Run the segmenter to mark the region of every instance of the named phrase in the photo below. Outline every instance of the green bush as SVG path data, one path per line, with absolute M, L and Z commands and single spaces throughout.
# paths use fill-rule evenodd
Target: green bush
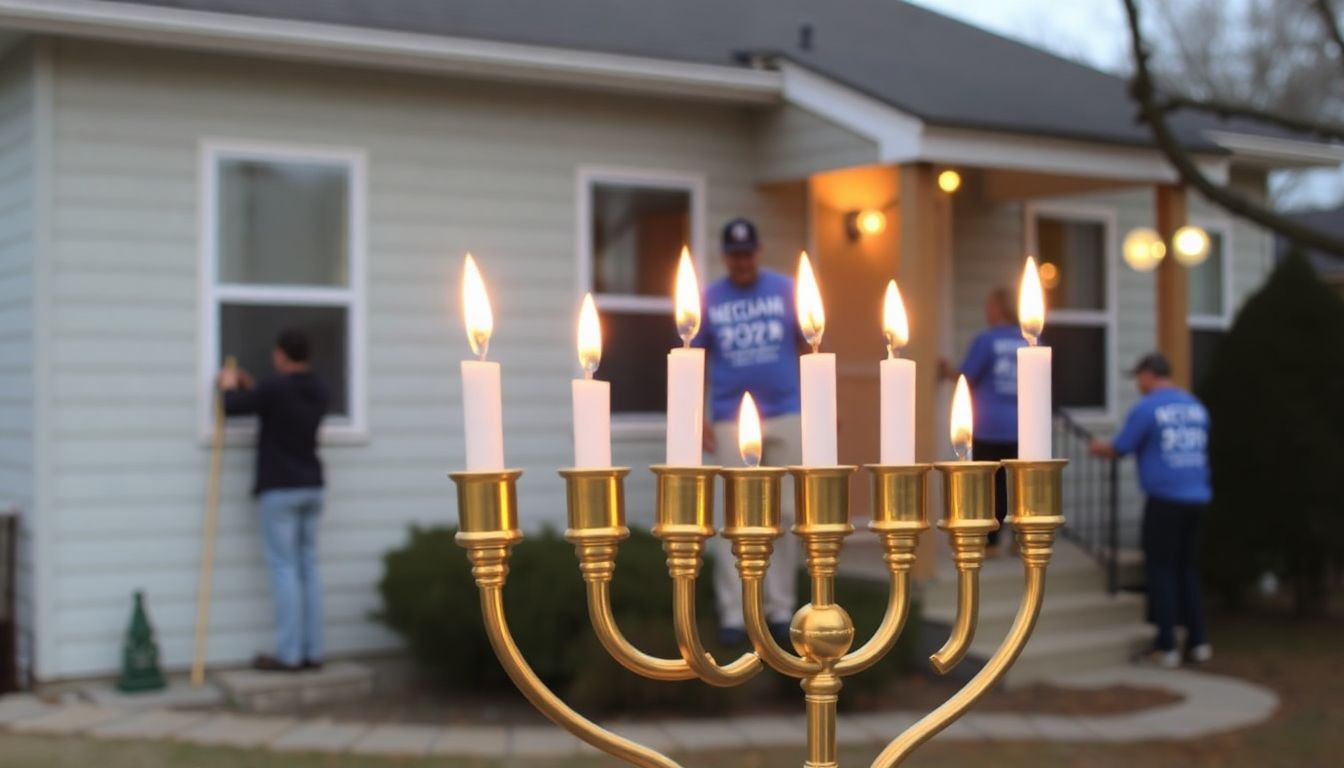
M 1206 527 L 1205 573 L 1213 587 L 1232 604 L 1239 603 L 1254 580 L 1268 568 L 1281 573 L 1293 587 L 1298 612 L 1311 612 L 1322 606 L 1330 570 L 1344 564 L 1344 501 L 1338 474 L 1344 467 L 1344 304 L 1317 276 L 1301 254 L 1292 254 L 1277 267 L 1264 287 L 1247 301 L 1219 348 L 1203 397 L 1211 416 L 1210 457 L 1214 489 L 1213 514 Z
M 688 709 L 704 712 L 723 711 L 778 689 L 797 699 L 796 682 L 770 683 L 768 672 L 748 685 L 732 689 L 715 689 L 698 682 L 655 682 L 629 673 L 612 661 L 590 628 L 584 590 L 572 546 L 551 531 L 528 537 L 514 548 L 504 602 L 514 639 L 537 674 L 574 706 L 590 711 Z M 378 618 L 401 635 L 420 664 L 435 682 L 462 691 L 503 690 L 511 688 L 491 649 L 481 623 L 479 601 L 465 552 L 453 542 L 454 530 L 412 528 L 407 545 L 384 555 L 385 573 L 379 585 L 383 606 Z M 652 655 L 675 658 L 677 651 L 672 624 L 672 593 L 661 542 L 645 532 L 635 531 L 619 550 L 612 590 L 613 611 L 624 634 L 639 648 Z M 880 622 L 887 600 L 886 585 L 840 578 L 836 594 L 854 618 L 859 635 L 856 645 L 868 637 Z M 901 645 L 880 666 L 846 682 L 846 689 L 860 694 L 876 690 L 909 667 L 919 617 L 914 609 Z M 702 638 L 721 661 L 728 661 L 730 653 L 715 646 L 716 623 L 711 577 L 713 563 L 707 560 L 696 594 Z M 806 580 L 800 580 L 800 600 L 805 600 Z

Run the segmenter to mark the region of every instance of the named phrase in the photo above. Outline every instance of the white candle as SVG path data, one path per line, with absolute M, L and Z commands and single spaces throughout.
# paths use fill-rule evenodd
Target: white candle
M 574 435 L 574 464 L 576 468 L 598 468 L 611 466 L 610 413 L 610 382 L 592 379 L 600 363 L 601 353 L 601 328 L 596 308 L 591 294 L 586 294 L 583 302 L 578 325 L 578 357 L 585 376 L 572 382 L 573 431 Z
M 896 283 L 893 279 L 888 284 L 884 301 L 883 324 L 888 350 L 888 359 L 880 362 L 880 463 L 887 465 L 906 465 L 915 463 L 916 366 L 913 361 L 896 357 L 906 344 L 909 336 L 907 315 Z
M 1052 450 L 1052 348 L 1037 345 L 1045 320 L 1044 298 L 1035 260 L 1029 256 L 1019 294 L 1019 316 L 1023 334 L 1030 345 L 1017 350 L 1018 376 L 1018 457 L 1024 460 L 1042 460 L 1051 458 Z
M 673 466 L 699 466 L 702 462 L 702 446 L 704 419 L 704 389 L 705 361 L 704 350 L 688 346 L 700 328 L 700 298 L 698 284 L 688 249 L 682 248 L 675 285 L 675 319 L 678 331 L 685 347 L 671 350 L 668 356 L 666 452 L 666 464 Z
M 484 282 L 472 256 L 467 254 L 464 265 L 462 287 L 462 301 L 466 331 L 472 350 L 480 359 L 461 361 L 461 371 L 467 471 L 498 471 L 504 469 L 502 415 L 501 370 L 499 363 L 485 360 L 493 327 L 493 316 Z
M 796 288 L 797 312 L 800 328 L 814 352 L 800 356 L 802 462 L 804 466 L 834 466 L 838 463 L 836 388 L 836 361 L 834 353 L 820 353 L 819 348 L 824 331 L 825 317 L 819 289 L 808 257 L 805 251 L 800 258 Z

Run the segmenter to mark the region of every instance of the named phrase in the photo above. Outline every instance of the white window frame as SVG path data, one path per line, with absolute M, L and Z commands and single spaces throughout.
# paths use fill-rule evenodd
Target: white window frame
M 1222 242 L 1222 252 L 1223 262 L 1221 291 L 1222 295 L 1221 307 L 1223 312 L 1219 315 L 1205 315 L 1189 314 L 1188 323 L 1191 330 L 1210 330 L 1225 331 L 1230 328 L 1234 314 L 1233 309 L 1233 273 L 1234 269 L 1233 230 L 1231 222 L 1226 219 L 1212 219 L 1192 217 L 1189 224 L 1201 227 L 1207 232 L 1217 234 Z
M 1116 418 L 1116 405 L 1119 386 L 1118 351 L 1118 307 L 1117 274 L 1118 269 L 1117 214 L 1115 207 L 1062 201 L 1028 201 L 1024 206 L 1026 250 L 1028 254 L 1039 256 L 1037 222 L 1040 216 L 1099 224 L 1103 225 L 1103 267 L 1105 271 L 1104 293 L 1106 306 L 1104 310 L 1088 310 L 1047 308 L 1046 327 L 1055 324 L 1104 328 L 1106 332 L 1106 347 L 1104 351 L 1106 387 L 1104 407 L 1070 408 L 1070 415 L 1085 422 L 1113 422 Z
M 630 166 L 580 165 L 575 170 L 576 209 L 575 250 L 577 276 L 574 305 L 578 305 L 585 293 L 593 290 L 592 193 L 597 184 L 606 184 L 685 191 L 690 195 L 690 247 L 702 289 L 707 285 L 706 232 L 706 178 L 703 173 Z M 673 322 L 673 283 L 670 277 L 666 297 L 593 293 L 597 308 L 605 311 L 666 315 L 670 327 Z M 620 437 L 651 437 L 662 434 L 665 427 L 665 412 L 652 412 L 613 414 L 613 435 Z
M 213 406 L 210 396 L 222 355 L 219 345 L 219 306 L 220 302 L 325 306 L 340 305 L 348 309 L 347 366 L 348 416 L 326 418 L 319 434 L 323 442 L 361 442 L 367 439 L 366 336 L 366 309 L 367 153 L 358 148 L 206 138 L 199 143 L 199 220 L 198 224 L 199 286 L 198 393 L 198 438 L 207 443 L 213 430 Z M 348 173 L 348 286 L 324 287 L 223 284 L 218 283 L 218 173 L 221 161 L 237 159 L 297 163 L 315 163 L 344 166 Z M 225 434 L 233 444 L 255 435 L 256 423 L 230 423 Z

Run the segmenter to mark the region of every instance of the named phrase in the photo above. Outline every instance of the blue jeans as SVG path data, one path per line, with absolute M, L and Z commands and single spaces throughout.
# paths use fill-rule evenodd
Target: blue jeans
M 1183 626 L 1187 629 L 1186 649 L 1207 643 L 1197 562 L 1198 537 L 1200 522 L 1207 509 L 1207 505 L 1182 503 L 1148 497 L 1142 520 L 1142 542 L 1147 583 L 1149 621 L 1158 627 L 1154 647 L 1161 651 L 1177 650 L 1176 626 Z
M 321 661 L 323 654 L 322 590 L 317 564 L 317 530 L 323 504 L 322 488 L 289 488 L 264 491 L 258 497 L 265 556 L 270 576 L 275 615 L 275 658 L 288 665 L 297 665 L 306 660 Z

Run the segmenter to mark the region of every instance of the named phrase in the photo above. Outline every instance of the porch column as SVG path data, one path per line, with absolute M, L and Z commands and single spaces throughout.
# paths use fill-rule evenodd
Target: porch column
M 940 449 L 948 442 L 946 416 L 940 406 L 941 400 L 938 361 L 945 353 L 944 330 L 950 320 L 949 298 L 945 294 L 952 256 L 952 231 L 951 198 L 937 188 L 935 168 L 928 163 L 911 163 L 900 167 L 899 216 L 899 259 L 897 263 L 897 279 L 910 317 L 911 335 L 906 355 L 917 363 L 917 402 L 916 459 L 921 462 L 931 462 L 940 458 Z
M 1155 188 L 1155 220 L 1158 234 L 1168 246 L 1167 256 L 1160 262 L 1156 272 L 1156 324 L 1157 348 L 1171 363 L 1174 382 L 1187 389 L 1191 386 L 1192 370 L 1191 337 L 1188 322 L 1188 270 L 1177 262 L 1171 250 L 1174 233 L 1187 223 L 1187 205 L 1185 188 L 1180 185 L 1162 184 Z

